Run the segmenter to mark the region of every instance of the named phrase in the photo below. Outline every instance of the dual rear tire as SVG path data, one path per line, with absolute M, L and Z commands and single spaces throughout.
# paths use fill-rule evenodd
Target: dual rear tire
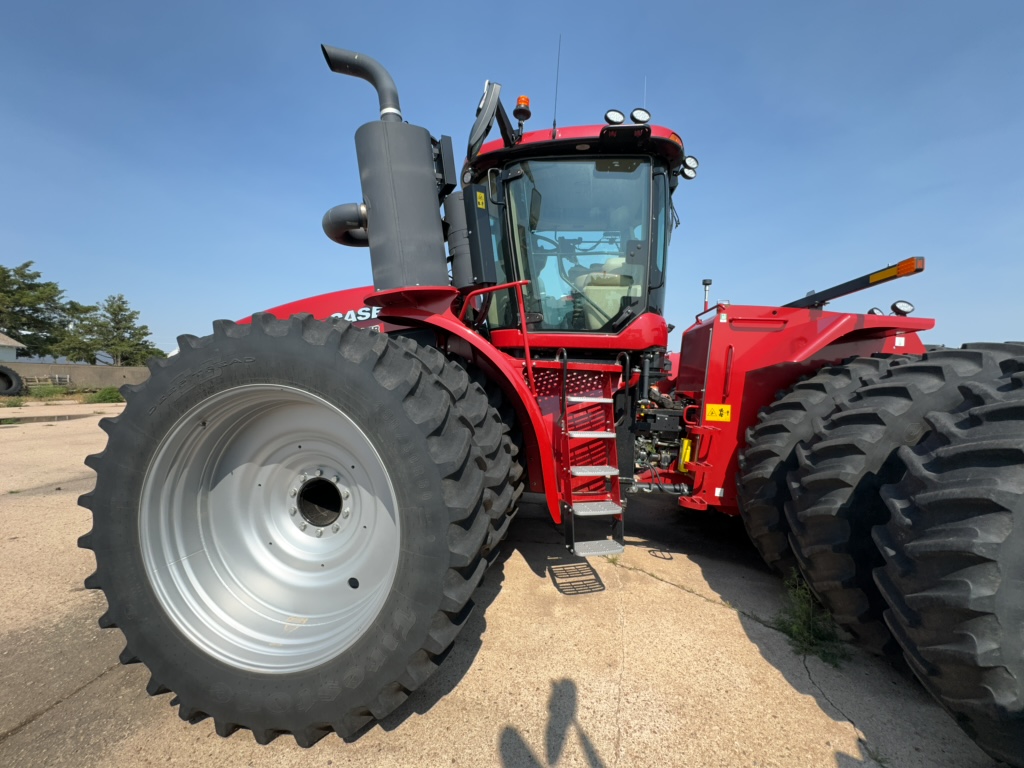
M 919 360 L 904 361 L 836 400 L 836 408 L 816 424 L 811 437 L 799 442 L 777 463 L 791 466 L 785 490 L 779 489 L 789 550 L 815 595 L 862 645 L 878 654 L 902 653 L 923 684 L 985 751 L 1013 765 L 1024 765 L 1024 507 L 1024 348 L 1018 344 L 978 344 L 958 349 L 933 349 Z M 779 410 L 773 405 L 750 434 L 756 438 Z M 756 455 L 756 443 L 745 454 Z
M 884 617 L 915 675 L 967 733 L 992 756 L 1014 766 L 1024 765 L 1024 502 L 1024 382 L 1018 373 L 996 382 L 967 385 L 973 407 L 954 414 L 933 413 L 928 417 L 930 436 L 918 446 L 901 448 L 898 457 L 907 470 L 900 482 L 882 488 L 881 496 L 890 514 L 887 524 L 874 528 L 874 540 L 885 561 L 873 576 L 889 608 Z
M 881 615 L 887 606 L 874 584 L 872 571 L 882 565 L 882 558 L 871 537 L 873 527 L 887 523 L 890 514 L 880 495 L 880 488 L 901 478 L 906 470 L 896 451 L 902 446 L 914 446 L 931 430 L 926 418 L 931 412 L 950 412 L 970 401 L 963 387 L 973 382 L 995 381 L 1015 356 L 1024 355 L 1024 346 L 1005 344 L 972 344 L 960 349 L 939 349 L 886 371 L 884 375 L 860 388 L 817 428 L 814 436 L 796 449 L 797 466 L 788 479 L 791 498 L 785 509 L 790 532 L 789 543 L 808 584 L 839 625 L 851 633 L 863 647 L 882 656 L 900 652 Z
M 790 527 L 785 515 L 785 507 L 791 498 L 787 478 L 797 465 L 797 448 L 821 430 L 825 420 L 853 396 L 858 389 L 881 378 L 891 367 L 906 362 L 907 357 L 880 355 L 867 358 L 855 358 L 838 365 L 828 366 L 798 382 L 759 413 L 758 421 L 745 433 L 745 448 L 738 455 L 737 487 L 742 519 L 751 540 L 768 566 L 787 577 L 797 566 L 790 544 Z

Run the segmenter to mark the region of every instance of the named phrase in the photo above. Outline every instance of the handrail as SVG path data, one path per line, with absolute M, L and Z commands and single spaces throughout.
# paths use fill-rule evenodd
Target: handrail
M 492 286 L 476 289 L 470 292 L 463 297 L 463 306 L 459 313 L 458 318 L 461 322 L 465 322 L 465 315 L 470 307 L 470 299 L 475 298 L 476 296 L 501 290 L 530 284 L 530 280 L 521 280 L 521 281 L 499 284 Z
M 567 351 L 563 348 L 559 348 L 556 352 L 554 359 L 556 363 L 561 362 L 561 413 L 559 423 L 559 427 L 564 430 L 567 420 L 567 390 L 568 358 Z
M 695 315 L 695 324 L 700 323 L 700 318 L 704 315 L 719 309 L 720 303 L 716 303 L 716 304 L 700 312 Z
M 726 367 L 723 388 L 723 393 L 722 397 L 724 401 L 728 399 L 730 392 L 734 358 L 734 345 L 729 344 L 727 348 Z
M 616 364 L 619 360 L 624 358 L 623 369 L 623 385 L 625 390 L 626 400 L 626 406 L 621 417 L 615 421 L 615 426 L 618 427 L 624 424 L 629 414 L 628 404 L 629 402 L 629 394 L 628 389 L 630 385 L 631 371 L 630 359 L 627 351 L 620 351 L 616 357 Z
M 520 328 L 523 339 L 523 347 L 527 379 L 530 390 L 536 397 L 537 391 L 534 376 L 526 320 L 525 303 L 523 295 L 523 286 L 531 284 L 529 280 L 521 280 L 477 289 L 465 295 L 463 304 L 458 317 L 460 322 L 464 322 L 465 315 L 470 306 L 470 299 L 480 295 L 510 288 L 514 288 L 516 293 L 520 320 Z

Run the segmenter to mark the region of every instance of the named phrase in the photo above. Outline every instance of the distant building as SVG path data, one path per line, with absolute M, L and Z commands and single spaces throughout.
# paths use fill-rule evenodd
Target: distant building
M 26 348 L 25 345 L 9 337 L 0 332 L 0 363 L 7 362 L 16 362 L 17 350 Z

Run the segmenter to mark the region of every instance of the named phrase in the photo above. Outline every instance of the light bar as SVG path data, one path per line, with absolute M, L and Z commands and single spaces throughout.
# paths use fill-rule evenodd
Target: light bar
M 784 305 L 788 308 L 810 308 L 821 307 L 832 300 L 887 281 L 915 274 L 923 271 L 925 267 L 925 259 L 921 257 L 913 257 L 902 260 L 897 264 L 822 291 L 814 292 L 802 298 Z
M 907 259 L 902 260 L 898 264 L 876 272 L 869 275 L 869 280 L 870 284 L 874 284 L 887 281 L 893 279 L 912 275 L 923 271 L 925 267 L 925 259 L 922 257 L 912 257 Z

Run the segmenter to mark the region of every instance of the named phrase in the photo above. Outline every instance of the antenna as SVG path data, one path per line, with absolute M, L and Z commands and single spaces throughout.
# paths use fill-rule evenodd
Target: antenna
M 552 134 L 551 138 L 555 139 L 557 135 L 557 103 L 560 68 L 560 59 L 561 35 L 560 33 L 558 43 L 558 49 L 556 63 L 556 70 L 555 89 L 553 113 Z

